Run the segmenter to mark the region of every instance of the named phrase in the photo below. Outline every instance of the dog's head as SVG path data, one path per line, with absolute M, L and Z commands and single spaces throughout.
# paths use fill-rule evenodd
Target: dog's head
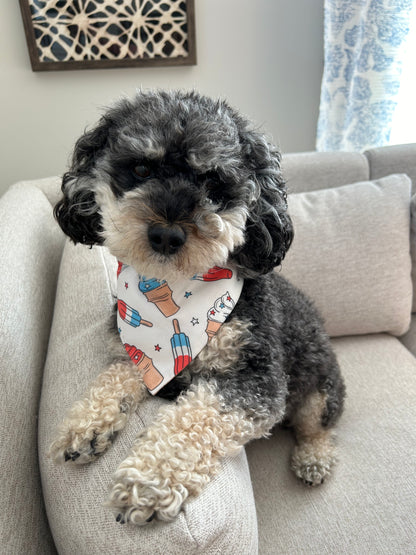
M 104 244 L 120 260 L 134 267 L 138 273 L 155 276 L 191 275 L 231 261 L 239 267 L 242 276 L 251 277 L 268 272 L 281 263 L 293 237 L 293 231 L 287 208 L 285 187 L 281 174 L 279 153 L 246 120 L 224 102 L 211 100 L 196 93 L 160 92 L 139 92 L 132 100 L 123 100 L 104 115 L 95 128 L 83 135 L 75 145 L 71 169 L 64 175 L 62 185 L 63 197 L 55 207 L 55 215 L 62 229 L 73 241 L 89 245 Z

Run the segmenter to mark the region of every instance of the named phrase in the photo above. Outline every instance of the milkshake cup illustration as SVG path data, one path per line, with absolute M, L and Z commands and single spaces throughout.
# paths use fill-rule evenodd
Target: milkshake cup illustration
M 208 310 L 207 315 L 207 323 L 206 332 L 208 336 L 208 341 L 211 341 L 212 337 L 217 333 L 219 329 L 231 312 L 235 305 L 235 302 L 230 295 L 228 291 L 225 294 L 215 300 L 214 305 Z
M 165 280 L 157 280 L 156 278 L 146 279 L 143 275 L 139 282 L 139 289 L 146 297 L 148 301 L 154 303 L 160 312 L 166 317 L 170 317 L 178 311 L 180 307 L 175 302 L 172 297 L 172 291 Z
M 125 322 L 135 328 L 141 325 L 151 327 L 154 325 L 152 323 L 143 319 L 142 318 L 137 310 L 131 307 L 123 301 L 119 299 L 117 303 L 120 316 Z
M 189 337 L 185 334 L 181 332 L 178 320 L 174 318 L 173 323 L 174 330 L 175 332 L 171 339 L 171 346 L 175 364 L 174 369 L 175 375 L 179 374 L 192 360 L 192 355 L 190 342 Z
M 131 359 L 135 363 L 137 367 L 141 372 L 143 377 L 143 380 L 148 389 L 151 391 L 161 384 L 163 380 L 163 376 L 162 375 L 153 364 L 153 360 L 144 353 L 139 349 L 134 346 L 125 343 L 125 348 Z

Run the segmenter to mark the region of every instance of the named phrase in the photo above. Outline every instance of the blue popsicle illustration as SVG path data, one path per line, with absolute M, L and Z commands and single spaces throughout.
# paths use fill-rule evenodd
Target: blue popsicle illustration
M 140 313 L 136 310 L 123 301 L 119 299 L 117 305 L 118 303 L 118 311 L 122 319 L 128 324 L 135 328 L 141 325 L 148 326 L 146 327 L 151 327 L 154 325 L 152 323 L 141 318 Z

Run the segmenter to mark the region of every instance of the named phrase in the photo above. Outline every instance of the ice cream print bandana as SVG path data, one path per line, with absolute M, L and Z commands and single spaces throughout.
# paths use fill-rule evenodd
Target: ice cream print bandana
M 219 329 L 235 306 L 240 296 L 243 285 L 243 279 L 238 278 L 234 269 L 215 267 L 202 274 L 197 274 L 188 279 L 168 283 L 164 280 L 160 280 L 137 274 L 133 268 L 119 262 L 117 277 L 118 308 L 117 319 L 119 333 L 125 348 L 131 358 L 143 375 L 144 382 L 152 394 L 156 393 L 186 367 L 208 343 Z

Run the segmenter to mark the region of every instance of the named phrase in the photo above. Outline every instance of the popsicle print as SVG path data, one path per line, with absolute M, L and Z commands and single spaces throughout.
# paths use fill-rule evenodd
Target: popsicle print
M 192 354 L 190 342 L 188 336 L 181 332 L 178 320 L 174 318 L 173 323 L 174 330 L 175 332 L 171 339 L 171 346 L 175 364 L 174 370 L 175 375 L 179 374 L 192 360 Z
M 148 326 L 146 327 L 151 327 L 154 325 L 150 322 L 145 320 L 141 317 L 139 312 L 133 308 L 123 301 L 119 299 L 117 303 L 120 316 L 125 322 L 135 328 L 141 325 Z
M 224 279 L 231 279 L 233 274 L 232 270 L 216 266 L 209 269 L 207 273 L 195 274 L 192 279 L 206 282 L 213 281 L 218 281 Z
M 118 278 L 123 268 L 123 263 L 120 261 L 118 261 L 117 275 L 117 279 Z

